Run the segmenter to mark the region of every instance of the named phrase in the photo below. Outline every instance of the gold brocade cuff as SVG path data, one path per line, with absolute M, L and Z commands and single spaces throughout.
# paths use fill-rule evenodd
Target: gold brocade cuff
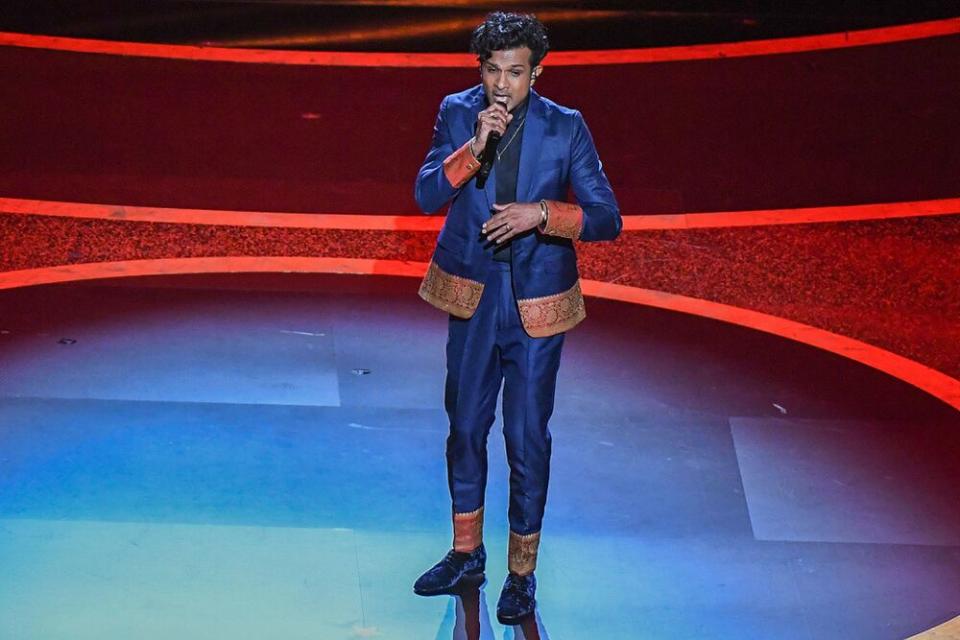
M 470 553 L 482 544 L 483 516 L 483 506 L 481 508 L 473 512 L 460 514 L 458 513 L 453 513 L 454 534 L 453 549 L 458 552 Z
M 444 173 L 450 184 L 456 188 L 460 187 L 468 181 L 480 169 L 480 161 L 473 153 L 471 146 L 472 139 L 462 146 L 456 151 L 449 155 L 443 162 Z
M 536 568 L 540 538 L 540 532 L 527 535 L 520 535 L 510 530 L 508 558 L 508 570 L 512 573 L 522 576 L 528 575 L 534 572 Z
M 546 224 L 539 228 L 542 233 L 549 235 L 563 237 L 573 240 L 578 240 L 582 230 L 583 216 L 583 211 L 581 207 L 575 204 L 559 201 L 547 200 L 542 202 L 547 206 L 547 215 Z

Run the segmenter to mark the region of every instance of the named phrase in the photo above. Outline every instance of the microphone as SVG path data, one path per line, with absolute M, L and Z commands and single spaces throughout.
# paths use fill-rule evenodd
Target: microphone
M 476 188 L 483 189 L 492 169 L 497 147 L 501 139 L 501 135 L 496 132 L 490 132 L 482 154 L 482 161 L 476 177 Z
M 489 132 L 487 140 L 482 155 L 481 165 L 476 176 L 476 188 L 483 189 L 492 169 L 498 145 L 501 139 L 501 134 L 494 132 Z M 506 107 L 507 101 L 498 99 L 497 103 Z

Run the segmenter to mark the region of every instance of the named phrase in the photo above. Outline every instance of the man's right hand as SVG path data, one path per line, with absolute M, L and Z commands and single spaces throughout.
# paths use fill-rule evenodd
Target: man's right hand
M 506 109 L 505 103 L 495 102 L 478 114 L 478 124 L 477 133 L 471 146 L 474 156 L 479 158 L 485 148 L 489 136 L 491 132 L 495 132 L 502 136 L 513 117 Z

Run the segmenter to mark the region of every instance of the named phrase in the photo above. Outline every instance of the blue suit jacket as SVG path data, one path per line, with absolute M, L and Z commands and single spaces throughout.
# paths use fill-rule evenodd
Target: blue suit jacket
M 512 241 L 512 272 L 519 311 L 527 333 L 537 338 L 569 330 L 585 317 L 573 241 L 613 240 L 622 229 L 619 208 L 581 113 L 565 108 L 531 91 L 524 128 L 517 181 L 517 202 L 547 201 L 551 213 L 547 227 L 516 236 Z M 478 113 L 488 105 L 481 85 L 443 98 L 434 128 L 432 145 L 417 176 L 414 195 L 424 213 L 434 213 L 451 203 L 420 293 L 426 301 L 458 317 L 469 318 L 477 308 L 494 249 L 481 233 L 481 225 L 490 218 L 495 198 L 496 164 L 483 190 L 476 188 L 473 178 L 458 186 L 451 182 L 452 164 L 469 153 L 464 145 L 474 136 Z M 575 206 L 564 203 L 571 187 L 576 200 Z

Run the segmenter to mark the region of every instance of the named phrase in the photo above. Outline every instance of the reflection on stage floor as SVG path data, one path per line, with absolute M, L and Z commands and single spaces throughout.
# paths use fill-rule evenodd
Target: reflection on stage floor
M 420 598 L 412 594 L 412 580 L 448 548 L 451 536 L 443 452 L 446 424 L 441 404 L 446 319 L 415 297 L 416 281 L 382 276 L 186 276 L 0 290 L 0 637 L 7 638 L 620 638 L 762 639 L 903 638 L 960 614 L 960 475 L 954 463 L 960 444 L 960 415 L 927 395 L 843 358 L 743 328 L 653 309 L 588 299 L 589 321 L 569 334 L 553 422 L 554 459 L 538 577 L 538 616 L 524 628 L 504 629 L 493 614 L 506 569 L 506 464 L 497 425 L 491 436 L 486 532 L 488 580 L 456 596 Z

